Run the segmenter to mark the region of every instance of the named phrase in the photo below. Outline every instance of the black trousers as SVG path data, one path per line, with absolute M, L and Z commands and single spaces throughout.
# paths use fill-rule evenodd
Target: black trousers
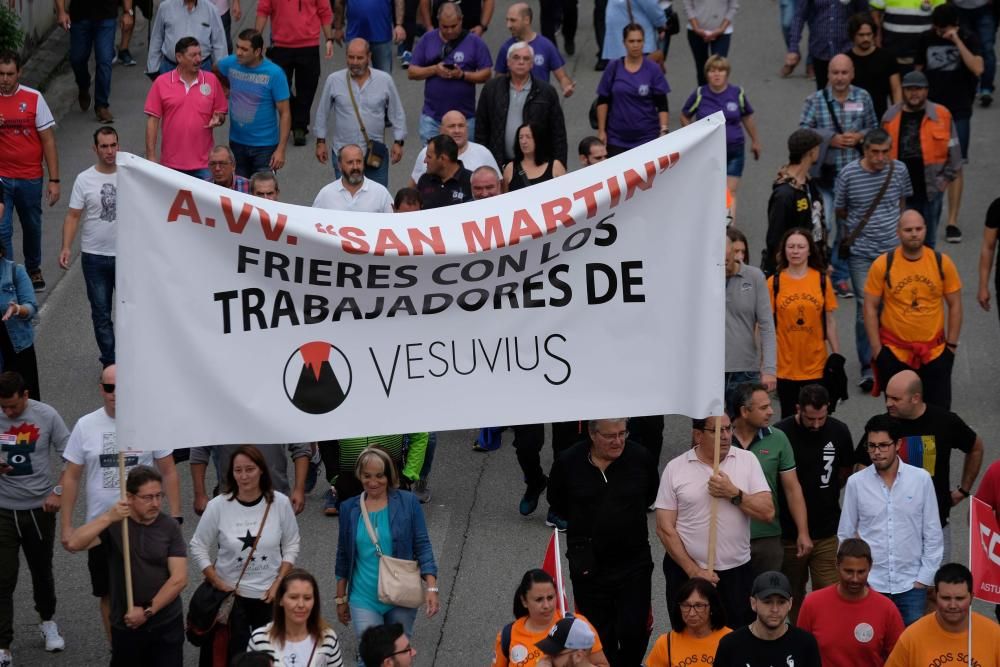
M 796 407 L 800 390 L 806 385 L 811 384 L 823 384 L 823 379 L 819 378 L 810 380 L 793 380 L 777 378 L 777 391 L 782 419 L 792 416 L 796 413 Z
M 742 565 L 728 570 L 716 570 L 719 581 L 716 587 L 726 614 L 726 625 L 732 628 L 737 628 L 751 623 L 755 617 L 749 603 L 753 582 L 753 577 L 750 561 Z M 666 553 L 663 560 L 663 567 L 666 583 L 666 597 L 668 609 L 678 602 L 676 595 L 681 585 L 690 578 Z
M 541 465 L 540 454 L 544 444 L 544 424 L 526 424 L 512 427 L 514 434 L 513 444 L 519 465 L 523 473 L 525 481 L 529 487 L 538 488 L 545 476 Z M 588 439 L 586 421 L 552 423 L 552 436 L 553 458 L 557 457 L 564 451 L 582 439 Z
M 928 403 L 950 410 L 952 394 L 951 377 L 955 354 L 946 347 L 940 356 L 918 369 L 913 369 L 900 361 L 887 346 L 883 345 L 881 352 L 875 360 L 876 369 L 883 390 L 891 377 L 902 370 L 914 370 L 920 378 L 923 384 L 923 398 Z
M 813 57 L 812 62 L 815 78 L 817 90 L 822 90 L 827 86 L 828 78 L 829 60 L 823 60 Z
M 541 0 L 541 9 L 540 26 L 541 34 L 556 44 L 556 32 L 560 25 L 564 39 L 568 41 L 574 41 L 578 23 L 578 11 L 577 0 Z
M 662 449 L 663 441 L 664 415 L 652 415 L 654 416 L 633 417 L 628 420 L 628 428 L 630 432 L 630 439 L 642 445 L 650 454 L 658 466 Z
M 650 563 L 629 568 L 621 572 L 600 572 L 586 577 L 572 576 L 572 582 L 576 607 L 590 622 L 598 632 L 611 667 L 636 667 L 642 663 L 650 637 L 651 578 L 654 565 Z
M 183 667 L 184 629 L 182 613 L 175 619 L 166 623 L 158 624 L 154 628 L 122 629 L 112 626 L 111 633 L 112 653 L 110 667 L 132 667 L 139 665 L 154 667 Z
M 308 130 L 311 107 L 317 90 L 321 68 L 318 46 L 295 48 L 272 46 L 267 52 L 267 56 L 282 68 L 286 75 L 291 93 L 290 102 L 293 129 Z
M 23 551 L 30 572 L 35 608 L 42 620 L 52 620 L 56 606 L 56 593 L 52 565 L 56 515 L 38 509 L 12 511 L 0 508 L 0 648 L 8 649 L 12 644 L 14 630 L 14 604 L 13 597 L 19 574 L 19 552 Z
M 597 55 L 598 59 L 602 58 L 604 40 L 605 36 L 606 26 L 605 18 L 607 5 L 607 0 L 594 0 L 593 15 L 593 24 L 595 33 L 595 37 L 598 45 L 598 51 Z

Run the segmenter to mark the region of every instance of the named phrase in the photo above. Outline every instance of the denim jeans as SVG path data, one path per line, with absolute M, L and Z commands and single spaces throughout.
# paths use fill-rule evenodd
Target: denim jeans
M 266 146 L 252 146 L 230 141 L 230 146 L 235 158 L 235 170 L 237 174 L 245 178 L 250 178 L 254 173 L 270 171 L 270 159 L 278 145 Z
M 90 53 L 94 52 L 96 65 L 94 94 L 95 108 L 105 108 L 109 106 L 112 72 L 112 63 L 115 53 L 116 18 L 103 20 L 73 20 L 70 29 L 70 61 L 78 88 L 89 91 L 91 83 L 89 68 Z
M 722 34 L 712 42 L 706 42 L 692 30 L 687 30 L 688 41 L 695 63 L 698 85 L 706 85 L 707 81 L 704 67 L 707 60 L 710 55 L 728 56 L 732 34 Z
M 957 8 L 961 26 L 979 37 L 984 61 L 984 69 L 979 82 L 979 91 L 992 93 L 994 89 L 994 81 L 996 69 L 996 60 L 995 43 L 997 27 L 997 20 L 993 13 L 993 7 L 988 4 L 971 10 Z
M 15 209 L 20 220 L 24 238 L 22 244 L 24 256 L 24 265 L 29 274 L 40 269 L 41 257 L 41 239 L 43 178 L 28 179 L 4 178 L 3 198 L 4 208 L 3 216 L 0 220 L 0 241 L 3 245 L 5 256 L 15 262 L 13 243 L 13 216 Z
M 366 166 L 363 173 L 365 177 L 378 183 L 387 188 L 389 187 L 389 168 L 390 158 L 385 158 L 378 169 L 372 169 Z M 337 153 L 331 149 L 331 156 L 330 161 L 334 171 L 335 178 L 341 178 L 342 173 L 339 168 L 339 157 Z
M 779 0 L 779 12 L 781 29 L 786 49 L 787 50 L 793 49 L 790 40 L 790 32 L 794 17 L 796 0 Z
M 359 642 L 364 631 L 370 627 L 385 624 L 399 623 L 403 625 L 404 632 L 407 637 L 413 637 L 412 632 L 417 610 L 403 607 L 394 607 L 383 615 L 371 610 L 350 605 L 351 622 L 355 635 Z M 357 661 L 358 667 L 365 667 L 359 655 Z
M 855 331 L 856 347 L 862 377 L 872 377 L 871 367 L 872 352 L 868 338 L 865 331 L 863 319 L 864 291 L 868 271 L 875 258 L 852 255 L 848 258 L 848 264 L 853 293 L 855 297 L 856 313 Z
M 211 174 L 210 170 L 206 167 L 204 168 L 194 169 L 190 170 L 176 169 L 174 170 L 188 175 L 201 180 L 208 180 Z
M 419 134 L 421 141 L 424 146 L 435 136 L 440 135 L 440 121 L 421 113 L 419 124 Z M 470 141 L 475 137 L 475 117 L 467 117 L 467 130 Z
M 832 186 L 828 188 L 820 184 L 817 184 L 823 200 L 824 214 L 828 238 L 833 240 L 832 252 L 830 254 L 833 271 L 832 278 L 834 284 L 849 280 L 849 273 L 846 261 L 839 258 L 837 251 L 839 245 L 841 230 L 841 221 L 836 218 L 834 203 L 834 191 Z
M 913 588 L 908 591 L 896 594 L 886 594 L 895 605 L 901 614 L 905 626 L 908 626 L 921 618 L 924 614 L 926 607 L 927 590 L 924 588 Z
M 115 363 L 115 337 L 112 316 L 116 261 L 115 255 L 110 256 L 81 252 L 81 265 L 89 302 L 91 306 L 91 315 L 95 337 L 100 351 L 100 360 L 104 367 Z
M 371 66 L 375 69 L 391 74 L 393 65 L 393 41 L 385 41 L 387 42 L 370 43 L 371 57 Z

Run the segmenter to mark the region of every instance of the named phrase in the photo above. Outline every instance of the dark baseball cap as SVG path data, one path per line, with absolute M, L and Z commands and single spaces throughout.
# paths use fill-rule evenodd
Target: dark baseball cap
M 902 88 L 914 87 L 923 88 L 929 88 L 929 82 L 925 74 L 920 71 L 911 71 L 904 76 L 902 80 Z
M 764 600 L 772 595 L 778 595 L 788 600 L 792 598 L 790 583 L 788 579 L 783 573 L 776 571 L 768 571 L 761 574 L 754 580 L 752 590 L 752 596 L 760 600 Z
M 550 630 L 546 637 L 535 644 L 545 655 L 556 655 L 565 650 L 591 650 L 595 642 L 595 635 L 586 622 L 571 616 L 567 616 L 556 623 Z

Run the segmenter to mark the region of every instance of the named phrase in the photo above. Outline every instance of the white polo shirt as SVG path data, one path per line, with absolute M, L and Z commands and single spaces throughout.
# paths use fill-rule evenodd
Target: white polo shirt
M 333 210 L 376 213 L 393 213 L 393 198 L 387 189 L 375 181 L 365 178 L 360 188 L 353 195 L 344 187 L 342 178 L 334 181 L 320 190 L 313 203 L 313 207 Z

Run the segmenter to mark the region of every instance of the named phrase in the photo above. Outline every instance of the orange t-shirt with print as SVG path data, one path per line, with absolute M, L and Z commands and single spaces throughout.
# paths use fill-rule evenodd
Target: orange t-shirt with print
M 729 627 L 723 627 L 702 638 L 697 638 L 685 632 L 678 633 L 671 631 L 658 637 L 649 655 L 644 663 L 646 667 L 695 667 L 699 665 L 712 665 L 719 642 L 723 636 L 733 631 Z M 672 660 L 668 660 L 668 634 L 670 643 L 669 656 Z
M 882 310 L 880 318 L 880 325 L 899 339 L 914 342 L 928 342 L 934 340 L 944 330 L 944 295 L 959 291 L 962 286 L 956 267 L 949 256 L 942 254 L 940 270 L 933 250 L 925 247 L 919 260 L 908 260 L 900 248 L 896 248 L 891 270 L 890 285 L 886 290 L 886 255 L 879 256 L 870 267 L 864 293 L 881 298 Z M 887 346 L 902 363 L 911 364 L 911 352 L 893 345 Z M 944 341 L 930 349 L 929 359 L 937 358 L 944 350 Z
M 830 280 L 826 280 L 825 308 L 820 286 L 820 272 L 810 267 L 802 278 L 795 278 L 786 271 L 781 271 L 777 299 L 774 294 L 774 276 L 768 279 L 768 290 L 771 301 L 772 312 L 776 313 L 777 377 L 789 380 L 812 380 L 822 378 L 827 356 L 827 349 L 823 326 L 824 313 L 837 309 L 837 301 Z
M 969 643 L 968 631 L 953 633 L 942 628 L 936 617 L 936 613 L 930 613 L 909 626 L 900 637 L 885 663 L 885 667 L 969 667 L 968 653 Z M 972 667 L 1000 667 L 1000 626 L 990 618 L 972 611 Z
M 511 638 L 509 654 L 509 659 L 504 656 L 501 644 L 502 631 L 497 634 L 492 665 L 496 667 L 534 667 L 543 655 L 535 644 L 547 636 L 551 626 L 542 632 L 531 632 L 526 629 L 526 617 L 521 617 L 514 622 L 511 631 Z M 589 626 L 595 637 L 595 643 L 590 653 L 597 653 L 604 650 L 596 630 L 585 617 L 579 614 L 574 614 L 575 618 L 582 620 Z M 564 617 L 557 609 L 553 619 L 553 625 Z

